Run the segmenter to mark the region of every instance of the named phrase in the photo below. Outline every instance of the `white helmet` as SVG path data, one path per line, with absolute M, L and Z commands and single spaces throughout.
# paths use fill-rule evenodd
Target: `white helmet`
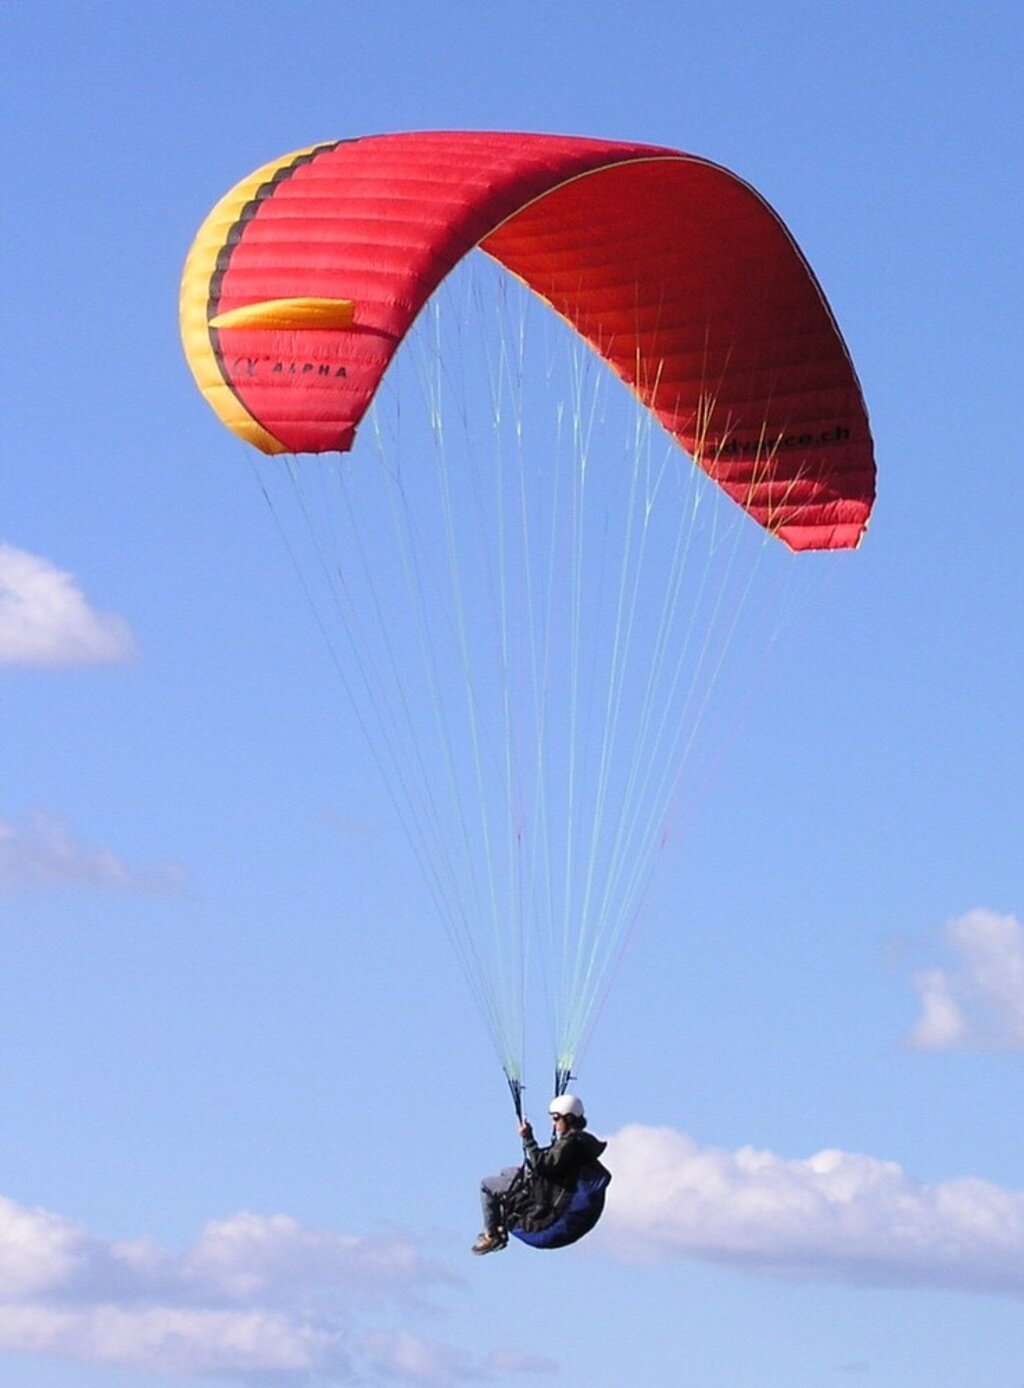
M 582 1119 L 584 1115 L 584 1107 L 582 1102 L 576 1095 L 564 1094 L 555 1097 L 549 1105 L 549 1114 L 552 1118 L 570 1116 L 576 1119 Z

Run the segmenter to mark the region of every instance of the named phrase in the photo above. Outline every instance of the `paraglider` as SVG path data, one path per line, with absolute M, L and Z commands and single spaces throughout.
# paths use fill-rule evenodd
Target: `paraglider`
M 483 1228 L 471 1251 L 481 1256 L 505 1248 L 510 1233 L 535 1248 L 558 1249 L 578 1241 L 595 1226 L 604 1208 L 605 1193 L 612 1176 L 599 1160 L 608 1145 L 586 1132 L 587 1121 L 580 1097 L 568 1093 L 555 1096 L 548 1107 L 555 1139 L 543 1149 L 538 1146 L 530 1122 L 520 1121 L 519 1131 L 523 1144 L 524 1163 L 481 1181 Z
M 553 1021 L 555 1096 L 563 1094 L 644 899 L 672 805 L 701 726 L 721 714 L 721 689 L 740 627 L 769 631 L 758 605 L 784 553 L 855 549 L 867 527 L 876 487 L 872 440 L 857 375 L 821 287 L 786 227 L 754 189 L 723 167 L 671 148 L 576 137 L 478 132 L 426 132 L 326 142 L 272 162 L 239 183 L 208 215 L 189 254 L 181 290 L 181 328 L 187 358 L 202 393 L 223 423 L 288 479 L 313 538 L 310 589 L 323 592 L 324 630 L 343 633 L 334 657 L 418 862 L 491 1033 L 521 1121 L 528 968 L 545 975 L 542 994 Z M 568 324 L 568 384 L 540 423 L 540 404 L 560 352 L 551 331 Z M 442 312 L 437 305 L 464 260 L 495 269 Z M 471 309 L 504 334 L 497 347 L 468 348 L 460 335 Z M 596 378 L 621 381 L 634 422 L 620 426 Z M 604 1188 L 599 1174 L 565 1236 L 598 1216 Z M 424 402 L 425 439 L 410 443 L 411 404 Z M 470 423 L 471 408 L 483 401 L 484 423 Z

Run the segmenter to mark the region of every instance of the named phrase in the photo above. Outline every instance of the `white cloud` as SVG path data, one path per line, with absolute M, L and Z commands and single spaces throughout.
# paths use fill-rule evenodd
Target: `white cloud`
M 27 887 L 64 884 L 152 892 L 167 892 L 179 889 L 183 876 L 181 869 L 173 865 L 130 866 L 108 851 L 91 848 L 77 841 L 66 827 L 54 818 L 33 812 L 22 823 L 0 816 L 0 890 Z
M 458 1280 L 446 1267 L 424 1256 L 415 1241 L 400 1234 L 368 1237 L 313 1230 L 284 1215 L 265 1217 L 244 1213 L 208 1225 L 192 1247 L 176 1255 L 145 1241 L 107 1242 L 49 1211 L 26 1208 L 0 1196 L 0 1352 L 31 1353 L 155 1374 L 215 1375 L 239 1383 L 387 1383 L 396 1381 L 439 1386 L 489 1379 L 494 1371 L 542 1373 L 553 1366 L 512 1352 L 501 1352 L 478 1364 L 461 1349 L 419 1336 L 402 1323 L 430 1310 L 423 1297 Z
M 312 1229 L 287 1216 L 244 1213 L 208 1224 L 187 1250 L 171 1253 L 148 1240 L 106 1241 L 61 1216 L 0 1197 L 0 1353 L 34 1354 L 150 1374 L 213 1376 L 242 1384 L 410 1383 L 440 1387 L 525 1375 L 539 1378 L 560 1372 L 551 1359 L 502 1347 L 481 1358 L 414 1327 L 428 1315 L 437 1324 L 436 1294 L 461 1280 L 401 1232 L 372 1237 Z M 590 1246 L 625 1261 L 701 1260 L 762 1276 L 890 1287 L 921 1287 L 1024 1297 L 1024 1195 L 972 1177 L 929 1183 L 915 1180 L 896 1163 L 832 1149 L 798 1160 L 747 1147 L 734 1151 L 704 1146 L 672 1129 L 629 1126 L 610 1140 L 608 1159 L 614 1173 L 606 1215 Z
M 830 1149 L 799 1161 L 747 1147 L 734 1152 L 700 1145 L 674 1130 L 630 1126 L 610 1143 L 609 1162 L 614 1174 L 601 1236 L 605 1246 L 630 1259 L 684 1258 L 705 1260 L 770 1275 L 861 1284 L 947 1288 L 1024 1296 L 1024 1192 L 1007 1191 L 983 1180 L 967 1178 L 929 1184 L 913 1179 L 896 1163 Z
M 135 654 L 135 642 L 126 621 L 115 615 L 94 612 L 71 576 L 42 558 L 0 542 L 0 663 L 41 667 L 71 666 L 116 663 L 129 659 Z
M 946 924 L 946 942 L 956 958 L 952 968 L 932 968 L 916 975 L 914 981 L 922 1012 L 909 1038 L 910 1045 L 923 1049 L 982 1048 L 1024 1050 L 1024 928 L 1016 917 L 978 908 Z
M 919 972 L 913 979 L 921 1007 L 921 1015 L 909 1037 L 910 1046 L 921 1049 L 951 1049 L 962 1043 L 967 1035 L 967 1021 L 954 995 L 950 979 L 941 968 Z

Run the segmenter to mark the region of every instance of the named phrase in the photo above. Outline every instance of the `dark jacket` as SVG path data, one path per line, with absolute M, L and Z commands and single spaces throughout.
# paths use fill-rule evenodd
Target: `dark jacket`
M 541 1149 L 533 1136 L 524 1139 L 524 1178 L 510 1194 L 507 1215 L 510 1224 L 528 1231 L 544 1229 L 557 1219 L 569 1201 L 581 1172 L 586 1167 L 597 1162 L 607 1145 L 584 1130 L 574 1129 L 547 1147 Z

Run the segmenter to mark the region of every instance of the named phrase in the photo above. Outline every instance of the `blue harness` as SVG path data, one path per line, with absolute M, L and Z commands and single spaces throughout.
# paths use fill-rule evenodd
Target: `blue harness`
M 509 1231 L 513 1236 L 532 1247 L 542 1249 L 558 1249 L 574 1243 L 592 1230 L 600 1218 L 604 1208 L 606 1190 L 611 1178 L 610 1172 L 600 1163 L 595 1161 L 584 1165 L 581 1169 L 567 1204 L 551 1224 L 542 1229 L 529 1232 L 512 1226 Z

